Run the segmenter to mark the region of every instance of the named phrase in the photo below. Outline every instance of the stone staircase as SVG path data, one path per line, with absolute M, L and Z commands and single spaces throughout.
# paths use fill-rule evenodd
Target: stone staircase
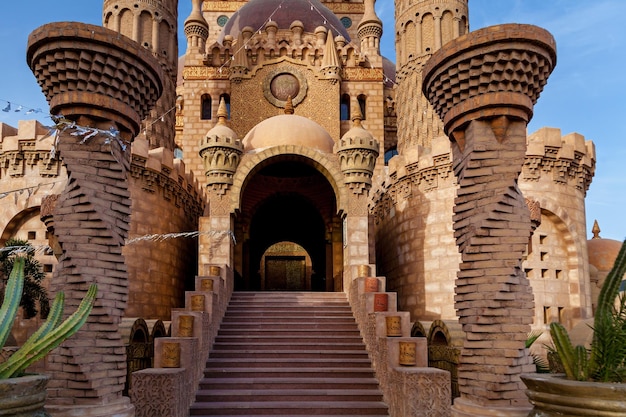
M 350 306 L 344 293 L 282 292 L 234 292 L 208 359 L 195 401 L 190 409 L 190 416 L 334 416 L 390 416 Z

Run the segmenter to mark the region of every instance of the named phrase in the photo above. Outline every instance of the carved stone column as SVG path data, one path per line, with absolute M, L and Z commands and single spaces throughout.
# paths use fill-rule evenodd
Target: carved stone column
M 74 310 L 90 283 L 98 283 L 98 299 L 88 320 L 79 333 L 65 343 L 49 357 L 46 371 L 52 376 L 48 393 L 48 409 L 56 416 L 84 415 L 91 416 L 133 416 L 134 410 L 128 399 L 122 396 L 126 374 L 125 351 L 118 329 L 126 305 L 128 294 L 127 272 L 122 250 L 129 229 L 130 205 L 127 176 L 130 150 L 129 141 L 139 133 L 141 120 L 147 115 L 162 91 L 162 73 L 157 61 L 142 46 L 108 29 L 72 22 L 46 24 L 31 33 L 28 44 L 27 61 L 51 106 L 50 111 L 76 123 L 79 129 L 69 127 L 59 135 L 57 148 L 67 171 L 68 183 L 48 216 L 62 252 L 50 286 L 52 291 L 65 290 L 67 310 Z
M 509 415 L 526 415 L 529 407 L 519 375 L 525 372 L 534 372 L 534 366 L 524 344 L 533 319 L 534 302 L 532 292 L 521 263 L 531 231 L 530 213 L 524 198 L 517 185 L 526 152 L 526 125 L 532 116 L 533 106 L 556 63 L 555 40 L 546 30 L 528 25 L 501 25 L 483 29 L 461 37 L 447 44 L 428 61 L 424 69 L 423 91 L 443 121 L 445 130 L 453 143 L 454 171 L 459 183 L 453 217 L 455 236 L 462 259 L 456 282 L 455 306 L 466 335 L 459 370 L 460 396 L 453 408 L 455 416 L 487 415 L 485 409 L 502 411 Z

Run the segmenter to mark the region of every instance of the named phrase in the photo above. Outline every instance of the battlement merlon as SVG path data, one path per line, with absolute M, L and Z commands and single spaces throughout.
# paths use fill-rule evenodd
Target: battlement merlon
M 590 140 L 585 140 L 584 136 L 577 133 L 572 133 L 562 136 L 561 129 L 557 128 L 543 127 L 528 136 L 528 148 L 526 153 L 527 157 L 546 156 L 552 157 L 558 159 L 564 159 L 579 162 L 577 163 L 591 169 L 595 169 L 596 157 L 595 144 Z
M 187 170 L 184 161 L 175 158 L 172 151 L 163 147 L 154 149 L 149 149 L 149 144 L 147 140 L 139 137 L 132 142 L 131 150 L 132 166 L 141 167 L 156 173 L 160 173 L 169 178 L 186 190 L 199 190 L 200 186 L 192 172 Z
M 43 125 L 38 120 L 19 120 L 17 128 L 0 122 L 0 153 L 19 151 L 25 150 L 25 149 L 37 151 L 50 151 L 54 143 L 54 136 L 51 129 Z

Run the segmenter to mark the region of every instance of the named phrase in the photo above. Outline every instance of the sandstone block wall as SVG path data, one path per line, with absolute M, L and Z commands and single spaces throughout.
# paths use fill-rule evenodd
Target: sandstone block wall
M 452 210 L 456 189 L 456 182 L 452 173 L 449 141 L 446 136 L 437 139 L 432 150 L 423 148 L 409 153 L 406 157 L 398 156 L 390 161 L 387 180 L 390 184 L 386 191 L 376 196 L 377 201 L 374 212 L 376 225 L 376 257 L 378 273 L 386 276 L 389 289 L 398 292 L 399 308 L 410 312 L 413 320 L 455 319 L 454 300 L 454 284 L 460 260 L 452 229 Z
M 172 152 L 163 148 L 148 150 L 147 140 L 137 139 L 133 144 L 130 186 L 132 206 L 129 241 L 150 235 L 189 232 L 197 231 L 199 218 L 203 211 L 204 206 L 193 175 L 186 173 L 184 163 L 179 160 L 174 160 Z M 129 285 L 129 301 L 125 316 L 169 320 L 171 308 L 183 306 L 184 302 L 184 290 L 193 288 L 193 280 L 197 272 L 197 238 L 185 238 L 161 240 L 139 240 L 126 246 L 124 250 L 130 278 Z

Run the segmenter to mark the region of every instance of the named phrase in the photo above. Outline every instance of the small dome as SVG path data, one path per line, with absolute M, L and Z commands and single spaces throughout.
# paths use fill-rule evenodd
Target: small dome
M 208 138 L 213 137 L 222 138 L 237 139 L 237 134 L 230 127 L 225 124 L 218 123 L 212 128 L 207 132 L 206 137 Z
M 316 149 L 326 153 L 333 153 L 334 141 L 325 129 L 315 122 L 305 117 L 292 114 L 285 114 L 272 117 L 263 121 L 250 130 L 243 140 L 244 152 L 276 146 L 283 145 L 298 145 Z
M 600 272 L 607 272 L 611 270 L 623 243 L 616 240 L 600 238 L 595 238 L 587 241 L 588 254 L 589 264 L 594 265 Z
M 343 37 L 350 42 L 350 36 L 338 17 L 318 0 L 251 0 L 231 16 L 219 37 L 218 41 L 220 44 L 226 35 L 231 35 L 235 40 L 244 27 L 249 26 L 255 29 L 263 29 L 267 19 L 271 17 L 272 22 L 276 23 L 278 29 L 290 29 L 291 24 L 295 21 L 303 22 L 305 32 L 314 33 L 317 27 L 322 26 Z

